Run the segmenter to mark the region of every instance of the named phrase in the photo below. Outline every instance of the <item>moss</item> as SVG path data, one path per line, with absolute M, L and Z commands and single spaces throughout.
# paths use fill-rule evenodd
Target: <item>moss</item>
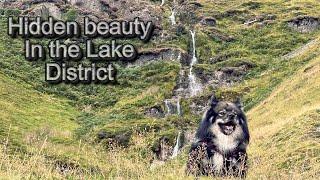
M 11 16 L 15 17 L 19 15 L 20 15 L 21 11 L 18 9 L 0 9 L 0 15 L 3 16 L 7 16 L 5 17 Z
M 78 11 L 75 9 L 70 9 L 65 13 L 64 17 L 65 15 L 65 20 L 68 21 L 75 21 L 77 19 L 78 15 Z

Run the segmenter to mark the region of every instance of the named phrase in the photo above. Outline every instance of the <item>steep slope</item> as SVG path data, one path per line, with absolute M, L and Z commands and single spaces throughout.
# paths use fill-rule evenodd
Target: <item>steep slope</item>
M 30 158 L 36 155 L 40 155 L 41 151 L 47 151 L 44 147 L 50 144 L 52 148 L 49 150 L 52 152 L 60 146 L 64 146 L 73 142 L 73 131 L 79 126 L 74 122 L 74 118 L 78 113 L 66 100 L 62 100 L 51 96 L 34 91 L 31 87 L 23 83 L 19 83 L 0 73 L 0 124 L 0 135 L 1 143 L 0 148 L 1 160 L 1 173 L 6 176 L 18 175 L 19 170 L 23 175 L 25 171 L 33 166 L 39 168 L 39 175 L 44 168 L 44 162 L 39 162 L 40 158 Z M 49 157 L 54 155 L 54 153 L 47 153 L 47 158 Z M 46 158 L 42 158 L 44 161 Z
M 32 136 L 31 132 L 35 133 L 40 130 L 51 129 L 50 131 L 55 132 L 56 136 L 52 136 L 52 138 L 65 138 L 64 134 L 69 134 L 76 129 L 78 125 L 74 122 L 73 118 L 77 113 L 73 107 L 69 105 L 67 101 L 58 99 L 48 95 L 42 94 L 33 90 L 25 84 L 16 82 L 8 77 L 1 73 L 0 76 L 0 92 L 1 96 L 0 103 L 1 137 L 3 139 L 7 133 L 11 141 L 12 140 L 18 143 L 24 140 L 28 140 L 28 136 Z
M 252 135 L 251 146 L 249 147 L 250 153 L 250 158 L 252 162 L 251 167 L 250 176 L 276 178 L 315 178 L 319 176 L 320 158 L 320 144 L 319 142 L 320 132 L 320 57 L 318 54 L 316 57 L 311 57 L 312 59 L 305 67 L 300 69 L 296 74 L 290 77 L 274 90 L 271 95 L 257 106 L 248 112 L 249 123 Z M 311 52 L 319 51 L 320 45 L 319 38 L 316 41 L 315 46 L 296 58 L 303 58 L 303 56 L 310 56 Z
M 80 126 L 75 119 L 80 113 L 68 100 L 36 91 L 29 85 L 23 82 L 18 82 L 0 72 L 0 172 L 0 177 L 7 179 L 36 178 L 43 179 L 73 177 L 81 178 L 88 177 L 98 177 L 102 178 L 111 168 L 108 161 L 105 161 L 106 153 L 100 146 L 93 146 L 76 138 L 75 133 Z
M 250 167 L 247 179 L 318 179 L 320 171 L 320 145 L 319 141 L 320 135 L 320 44 L 320 38 L 316 38 L 313 45 L 296 57 L 289 60 L 295 62 L 309 61 L 308 63 L 295 72 L 291 72 L 291 76 L 286 77 L 282 83 L 275 87 L 270 96 L 249 111 L 247 113 L 251 135 L 251 141 L 248 149 Z M 187 146 L 178 158 L 170 161 L 165 166 L 160 166 L 146 174 L 146 177 L 159 177 L 167 179 L 192 179 L 192 177 L 186 177 L 184 173 L 188 150 Z M 267 74 L 268 78 L 272 78 L 273 74 Z M 179 178 L 175 177 L 179 173 Z M 203 178 L 207 180 L 212 178 Z M 269 82 L 265 81 L 266 85 Z

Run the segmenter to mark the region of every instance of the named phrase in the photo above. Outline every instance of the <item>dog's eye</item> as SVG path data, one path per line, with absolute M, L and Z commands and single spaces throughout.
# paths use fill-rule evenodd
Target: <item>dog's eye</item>
M 218 114 L 218 116 L 224 116 L 225 114 L 225 112 L 224 111 L 220 111 Z

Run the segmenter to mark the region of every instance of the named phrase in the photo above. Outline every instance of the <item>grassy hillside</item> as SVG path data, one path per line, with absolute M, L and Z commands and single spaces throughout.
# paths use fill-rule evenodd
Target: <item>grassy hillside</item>
M 248 116 L 252 139 L 249 147 L 250 167 L 248 179 L 264 178 L 281 179 L 286 178 L 302 179 L 306 178 L 311 179 L 316 179 L 319 174 L 320 148 L 318 140 L 319 139 L 320 99 L 319 89 L 320 75 L 320 57 L 313 57 L 311 61 L 292 76 L 288 78 L 273 91 L 270 96 L 254 108 L 248 112 Z M 74 166 L 70 174 L 77 177 L 90 176 L 90 177 L 103 178 L 105 173 L 113 177 L 120 178 L 137 178 L 148 179 L 153 178 L 178 179 L 193 178 L 184 176 L 185 164 L 188 149 L 186 147 L 178 158 L 167 162 L 167 163 L 154 169 L 150 169 L 149 165 L 152 155 L 145 149 L 149 140 L 157 134 L 149 133 L 147 138 L 142 134 L 135 134 L 131 141 L 135 145 L 125 149 L 115 147 L 112 151 L 105 152 L 100 149 L 94 150 L 90 148 L 86 148 L 85 145 L 79 144 L 79 148 L 75 148 L 76 152 L 75 157 L 82 156 L 76 162 L 81 162 L 81 159 L 86 159 L 92 164 L 97 163 L 96 172 L 84 171 L 79 170 L 80 166 Z M 1 162 L 4 175 L 22 176 L 31 172 L 40 177 L 61 177 L 55 170 L 55 164 L 49 164 L 44 160 L 41 152 L 38 154 L 32 155 L 28 161 L 22 161 L 17 158 L 9 157 L 3 153 Z M 36 147 L 38 151 L 43 149 L 51 151 L 52 146 L 44 143 L 40 146 Z M 304 53 L 302 56 L 296 57 L 298 59 L 308 58 L 308 53 Z M 30 167 L 23 167 L 20 162 L 34 165 Z M 61 150 L 65 151 L 68 149 L 65 145 Z M 318 42 L 314 50 L 320 47 Z M 41 159 L 43 164 L 38 164 Z M 11 163 L 9 168 L 7 167 L 9 162 Z M 89 152 L 92 157 L 88 156 Z M 101 161 L 97 160 L 102 157 Z
M 248 113 L 249 124 L 252 138 L 249 147 L 249 157 L 250 167 L 247 179 L 315 179 L 319 176 L 320 156 L 319 132 L 320 122 L 320 90 L 320 59 L 319 52 L 320 42 L 318 38 L 315 44 L 307 50 L 296 57 L 291 61 L 303 61 L 310 58 L 310 62 L 301 68 L 291 76 L 286 78 L 282 83 L 277 86 L 270 96 L 249 111 Z M 134 165 L 124 164 L 119 168 L 121 176 L 129 174 L 144 179 L 194 179 L 184 175 L 185 165 L 187 158 L 188 147 L 186 147 L 178 158 L 170 161 L 166 164 L 157 168 L 151 170 L 145 167 L 144 161 L 136 161 Z M 128 152 L 132 151 L 126 151 L 116 155 L 121 159 L 127 160 Z M 138 144 L 136 148 L 141 146 L 141 139 L 136 137 L 135 142 Z
M 176 20 L 184 26 L 185 30 L 182 34 L 176 33 L 177 29 L 171 26 L 168 18 L 171 14 L 172 1 L 166 1 L 163 7 L 157 8 L 163 16 L 160 23 L 169 38 L 159 42 L 155 40 L 145 44 L 134 41 L 140 49 L 177 48 L 190 53 L 191 41 L 189 30 L 193 29 L 196 33 L 196 49 L 199 62 L 193 70 L 210 76 L 220 68 L 240 66 L 244 64 L 251 65 L 242 80 L 230 86 L 213 87 L 207 86 L 201 95 L 188 99 L 181 99 L 182 116 L 172 115 L 161 118 L 149 117 L 145 113 L 148 108 L 157 106 L 165 111 L 164 99 L 172 98 L 174 89 L 178 82 L 180 63 L 172 61 L 158 61 L 142 66 L 126 68 L 120 64 L 116 64 L 119 73 L 117 85 L 51 85 L 44 82 L 44 62 L 28 62 L 23 58 L 23 39 L 12 39 L 7 36 L 6 15 L 0 16 L 0 177 L 11 179 L 29 178 L 84 179 L 88 178 L 103 179 L 111 178 L 122 179 L 195 179 L 191 177 L 185 177 L 185 166 L 189 145 L 185 146 L 177 158 L 168 160 L 165 164 L 150 168 L 154 155 L 152 149 L 161 137 L 168 137 L 172 145 L 179 131 L 186 130 L 194 130 L 201 118 L 201 114 L 195 114 L 190 107 L 194 101 L 202 101 L 214 92 L 220 99 L 233 99 L 237 96 L 242 97 L 249 120 L 249 127 L 252 137 L 249 147 L 250 166 L 248 179 L 316 179 L 320 174 L 320 122 L 320 29 L 307 33 L 301 33 L 288 27 L 286 22 L 298 16 L 319 16 L 320 6 L 318 0 L 292 1 L 277 0 L 259 1 L 249 1 L 239 0 L 231 2 L 224 0 L 213 1 L 207 0 L 198 0 L 202 7 L 195 10 L 177 13 Z M 192 14 L 200 20 L 203 16 L 215 18 L 217 22 L 216 27 L 207 27 L 189 21 L 187 14 Z M 273 21 L 244 25 L 247 21 L 260 17 L 272 17 Z M 124 138 L 126 148 L 111 144 L 109 140 L 116 137 Z M 219 57 L 226 57 L 216 63 L 211 60 Z M 106 138 L 102 140 L 97 138 L 101 131 Z M 230 41 L 221 39 L 221 36 L 232 37 Z M 160 1 L 152 1 L 152 5 L 159 6 Z
M 287 178 L 301 179 L 308 177 L 316 178 L 319 174 L 320 156 L 320 145 L 319 141 L 320 129 L 320 93 L 319 89 L 320 79 L 320 58 L 318 54 L 306 66 L 302 68 L 293 76 L 284 81 L 281 85 L 274 90 L 270 96 L 257 106 L 248 112 L 249 122 L 252 135 L 252 143 L 250 147 L 250 151 L 252 162 L 252 167 L 255 167 L 252 175 L 257 176 L 271 177 L 280 179 Z M 320 43 L 318 38 L 317 45 L 309 51 L 319 51 Z M 303 58 L 301 55 L 295 58 Z M 307 52 L 304 55 L 311 53 Z
M 1 73 L 0 76 L 0 90 L 1 94 L 0 105 L 1 106 L 0 115 L 1 124 L 0 131 L 0 136 L 2 144 L 0 149 L 1 153 L 1 174 L 5 172 L 11 174 L 10 170 L 14 171 L 14 176 L 19 174 L 16 172 L 22 172 L 33 167 L 29 164 L 40 166 L 39 162 L 32 157 L 44 150 L 42 145 L 49 144 L 53 147 L 64 146 L 74 142 L 73 137 L 73 131 L 79 126 L 75 123 L 74 118 L 78 113 L 66 100 L 58 99 L 48 95 L 34 91 L 30 86 L 22 83 L 18 83 Z
M 14 137 L 14 142 L 17 142 L 23 138 L 27 138 L 33 136 L 33 135 L 29 133 L 36 132 L 42 129 L 44 130 L 50 128 L 53 132 L 57 131 L 57 137 L 53 136 L 52 138 L 59 138 L 59 133 L 71 134 L 76 129 L 78 125 L 74 122 L 74 118 L 77 114 L 73 107 L 68 104 L 66 100 L 59 99 L 35 91 L 25 84 L 18 83 L 1 73 L 0 75 L 1 105 L 1 122 L 3 123 L 1 127 L 1 139 L 5 138 L 6 133 L 10 133 L 10 137 Z

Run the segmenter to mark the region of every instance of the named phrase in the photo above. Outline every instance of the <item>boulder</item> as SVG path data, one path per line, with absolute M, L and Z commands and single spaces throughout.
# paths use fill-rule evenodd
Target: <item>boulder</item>
M 176 9 L 177 13 L 176 17 L 177 17 L 182 24 L 187 25 L 193 25 L 197 24 L 200 20 L 198 16 L 197 15 L 196 11 L 199 6 L 195 5 L 198 3 L 194 2 L 190 2 L 192 3 L 186 3 L 180 4 L 178 8 Z
M 320 25 L 320 19 L 316 17 L 308 16 L 301 16 L 288 21 L 287 23 L 288 27 L 289 27 L 294 30 L 302 33 L 306 33 L 314 31 L 318 29 L 319 29 Z
M 202 25 L 207 26 L 216 26 L 216 19 L 215 19 L 212 17 L 206 17 L 204 18 L 200 21 L 201 26 Z
M 179 152 L 182 147 L 186 144 L 186 132 L 180 132 L 182 131 L 176 132 L 177 131 L 172 131 L 171 133 L 166 135 L 162 135 L 158 140 L 156 140 L 151 148 L 152 151 L 155 155 L 154 162 L 162 161 L 166 161 L 170 159 L 175 157 L 177 152 L 174 152 L 176 147 L 177 147 L 178 151 Z M 189 141 L 192 135 L 188 134 Z
M 83 6 L 85 4 L 85 0 L 68 0 L 66 1 L 72 5 L 77 6 Z
M 243 78 L 247 71 L 247 67 L 245 66 L 242 66 L 238 67 L 225 67 L 221 68 L 217 71 L 214 72 L 214 79 L 209 83 L 214 87 L 218 87 L 225 86 L 229 87 L 234 85 L 236 82 L 240 82 Z
M 159 106 L 154 106 L 145 110 L 145 115 L 150 117 L 159 118 L 163 118 L 165 115 L 161 107 Z
M 55 19 L 61 20 L 62 14 L 59 8 L 59 7 L 52 3 L 42 3 L 37 5 L 27 13 L 29 14 L 27 15 L 34 16 L 39 16 L 44 19 L 46 19 L 50 16 L 51 16 Z

